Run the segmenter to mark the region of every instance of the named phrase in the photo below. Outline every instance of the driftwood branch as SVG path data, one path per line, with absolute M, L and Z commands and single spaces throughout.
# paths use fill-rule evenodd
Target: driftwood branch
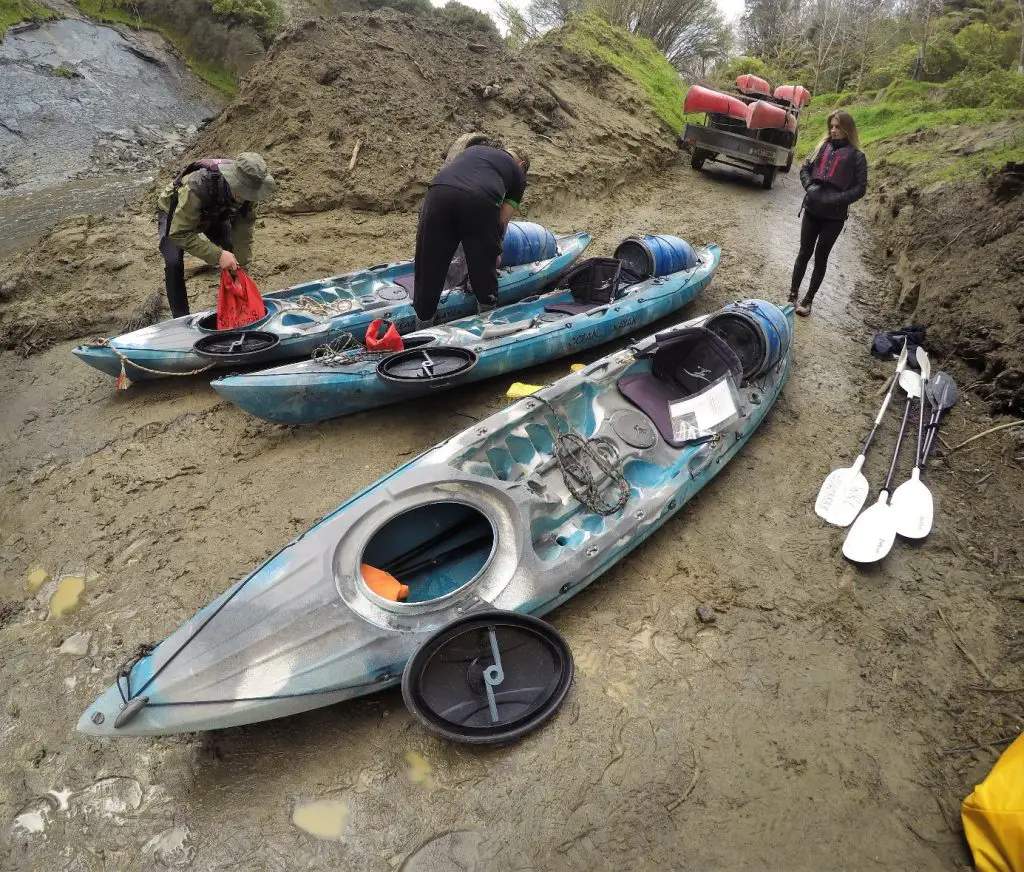
M 541 87 L 550 94 L 560 108 L 573 118 L 578 120 L 578 115 L 571 105 L 562 98 L 549 83 L 542 83 Z
M 985 680 L 991 684 L 991 679 L 985 670 L 971 653 L 957 632 L 943 613 L 939 608 L 938 614 L 947 627 L 953 638 L 957 648 Z
M 952 453 L 983 437 L 996 432 L 1014 427 L 1024 425 L 1024 421 L 1019 420 L 995 426 L 973 436 L 953 447 L 947 453 Z
M 348 166 L 350 172 L 356 165 L 362 142 L 358 138 L 353 149 L 351 157 Z

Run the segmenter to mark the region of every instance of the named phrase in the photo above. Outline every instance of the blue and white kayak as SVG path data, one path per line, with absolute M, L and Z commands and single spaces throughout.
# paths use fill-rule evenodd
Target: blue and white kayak
M 500 609 L 541 616 L 572 597 L 644 541 L 678 511 L 739 452 L 768 413 L 787 380 L 791 362 L 792 308 L 752 299 L 680 324 L 603 358 L 487 418 L 421 454 L 349 500 L 211 603 L 146 655 L 120 670 L 118 680 L 83 713 L 77 729 L 94 735 L 137 736 L 214 729 L 285 716 L 367 694 L 399 682 L 407 660 L 430 635 L 476 609 Z
M 480 315 L 468 317 L 404 336 L 405 351 L 383 356 L 368 356 L 362 348 L 331 354 L 315 354 L 314 359 L 246 374 L 224 376 L 212 382 L 212 388 L 247 412 L 269 421 L 290 424 L 311 423 L 401 401 L 413 400 L 443 389 L 504 374 L 591 348 L 643 328 L 685 306 L 712 280 L 720 261 L 720 247 L 714 244 L 695 251 L 679 239 L 691 254 L 683 270 L 633 283 L 606 277 L 617 286 L 612 293 L 594 294 L 592 276 L 605 274 L 619 260 L 599 259 L 583 262 L 564 277 L 556 291 Z
M 194 373 L 215 368 L 277 362 L 310 356 L 313 349 L 348 333 L 361 342 L 370 323 L 378 317 L 393 322 L 400 334 L 415 329 L 415 314 L 412 307 L 413 261 L 377 265 L 347 274 L 320 279 L 264 295 L 267 312 L 264 318 L 236 331 L 216 331 L 216 311 L 204 311 L 139 329 L 100 343 L 78 345 L 72 352 L 84 362 L 117 378 L 123 367 L 127 377 L 133 381 Z M 507 305 L 542 290 L 575 262 L 591 242 L 591 236 L 583 232 L 557 236 L 548 229 L 530 222 L 510 222 L 506 235 L 502 266 L 499 270 L 499 305 Z M 478 311 L 476 298 L 459 283 L 443 292 L 436 319 L 443 323 Z M 214 354 L 199 354 L 195 346 L 198 341 L 215 342 L 218 335 L 226 337 L 224 349 L 213 346 Z

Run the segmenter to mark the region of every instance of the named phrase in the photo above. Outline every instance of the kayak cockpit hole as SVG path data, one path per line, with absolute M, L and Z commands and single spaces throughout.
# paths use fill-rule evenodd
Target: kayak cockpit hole
M 488 516 L 473 506 L 453 500 L 426 504 L 403 512 L 387 521 L 368 541 L 360 561 L 360 574 L 364 588 L 370 596 L 396 604 L 412 605 L 434 601 L 453 595 L 477 579 L 488 565 L 496 546 L 496 531 Z
M 264 298 L 266 312 L 264 316 L 256 321 L 239 328 L 238 327 L 228 328 L 224 330 L 218 330 L 217 323 L 217 312 L 213 311 L 196 318 L 192 325 L 204 332 L 226 332 L 230 330 L 236 331 L 241 330 L 251 329 L 262 323 L 271 315 L 275 314 L 280 308 L 279 303 L 275 300 Z
M 759 371 L 766 354 L 766 342 L 763 334 L 751 321 L 730 313 L 725 313 L 715 317 L 708 323 L 707 328 L 726 342 L 739 359 L 743 369 L 743 380 L 754 377 Z
M 402 337 L 403 345 L 405 350 L 427 346 L 437 342 L 437 337 L 433 335 L 426 335 L 420 336 L 412 335 Z

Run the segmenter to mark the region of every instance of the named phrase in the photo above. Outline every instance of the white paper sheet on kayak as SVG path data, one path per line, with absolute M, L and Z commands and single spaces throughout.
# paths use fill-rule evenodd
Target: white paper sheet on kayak
M 670 404 L 669 408 L 673 429 L 673 438 L 678 441 L 695 440 L 718 433 L 724 427 L 738 419 L 739 415 L 739 397 L 732 379 L 728 376 L 723 376 L 699 393 Z

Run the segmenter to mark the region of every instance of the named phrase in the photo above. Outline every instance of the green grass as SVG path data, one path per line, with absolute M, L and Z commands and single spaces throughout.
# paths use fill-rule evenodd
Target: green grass
M 61 17 L 58 13 L 31 0 L 0 0 L 0 40 L 1 42 L 8 28 L 22 22 L 29 21 L 41 21 L 57 19 Z
M 233 97 L 238 91 L 238 82 L 236 77 L 231 71 L 220 65 L 192 57 L 182 36 L 157 23 L 148 21 L 130 13 L 127 9 L 98 0 L 75 0 L 78 7 L 89 17 L 98 21 L 123 24 L 136 29 L 146 29 L 160 33 L 167 41 L 176 47 L 190 69 L 200 78 L 218 90 Z
M 948 108 L 943 105 L 944 87 L 933 83 L 897 82 L 881 90 L 856 94 L 823 94 L 816 96 L 801 120 L 801 136 L 797 146 L 797 159 L 801 160 L 813 150 L 824 134 L 827 115 L 840 107 L 852 115 L 857 124 L 862 146 L 870 161 L 882 160 L 886 165 L 904 170 L 923 183 L 973 177 L 999 167 L 1007 161 L 1024 159 L 1024 133 L 1008 143 L 999 143 L 970 155 L 955 154 L 949 146 L 950 134 L 963 127 L 980 130 L 1003 121 L 1014 121 L 1024 127 L 1024 113 L 1018 110 L 993 107 L 973 108 Z M 927 135 L 912 142 L 904 141 L 909 135 L 919 133 Z
M 590 12 L 571 17 L 569 24 L 555 33 L 555 37 L 570 51 L 604 60 L 644 89 L 655 114 L 677 133 L 681 133 L 685 122 L 682 109 L 686 86 L 666 58 L 649 40 L 635 36 L 613 26 L 595 12 Z

